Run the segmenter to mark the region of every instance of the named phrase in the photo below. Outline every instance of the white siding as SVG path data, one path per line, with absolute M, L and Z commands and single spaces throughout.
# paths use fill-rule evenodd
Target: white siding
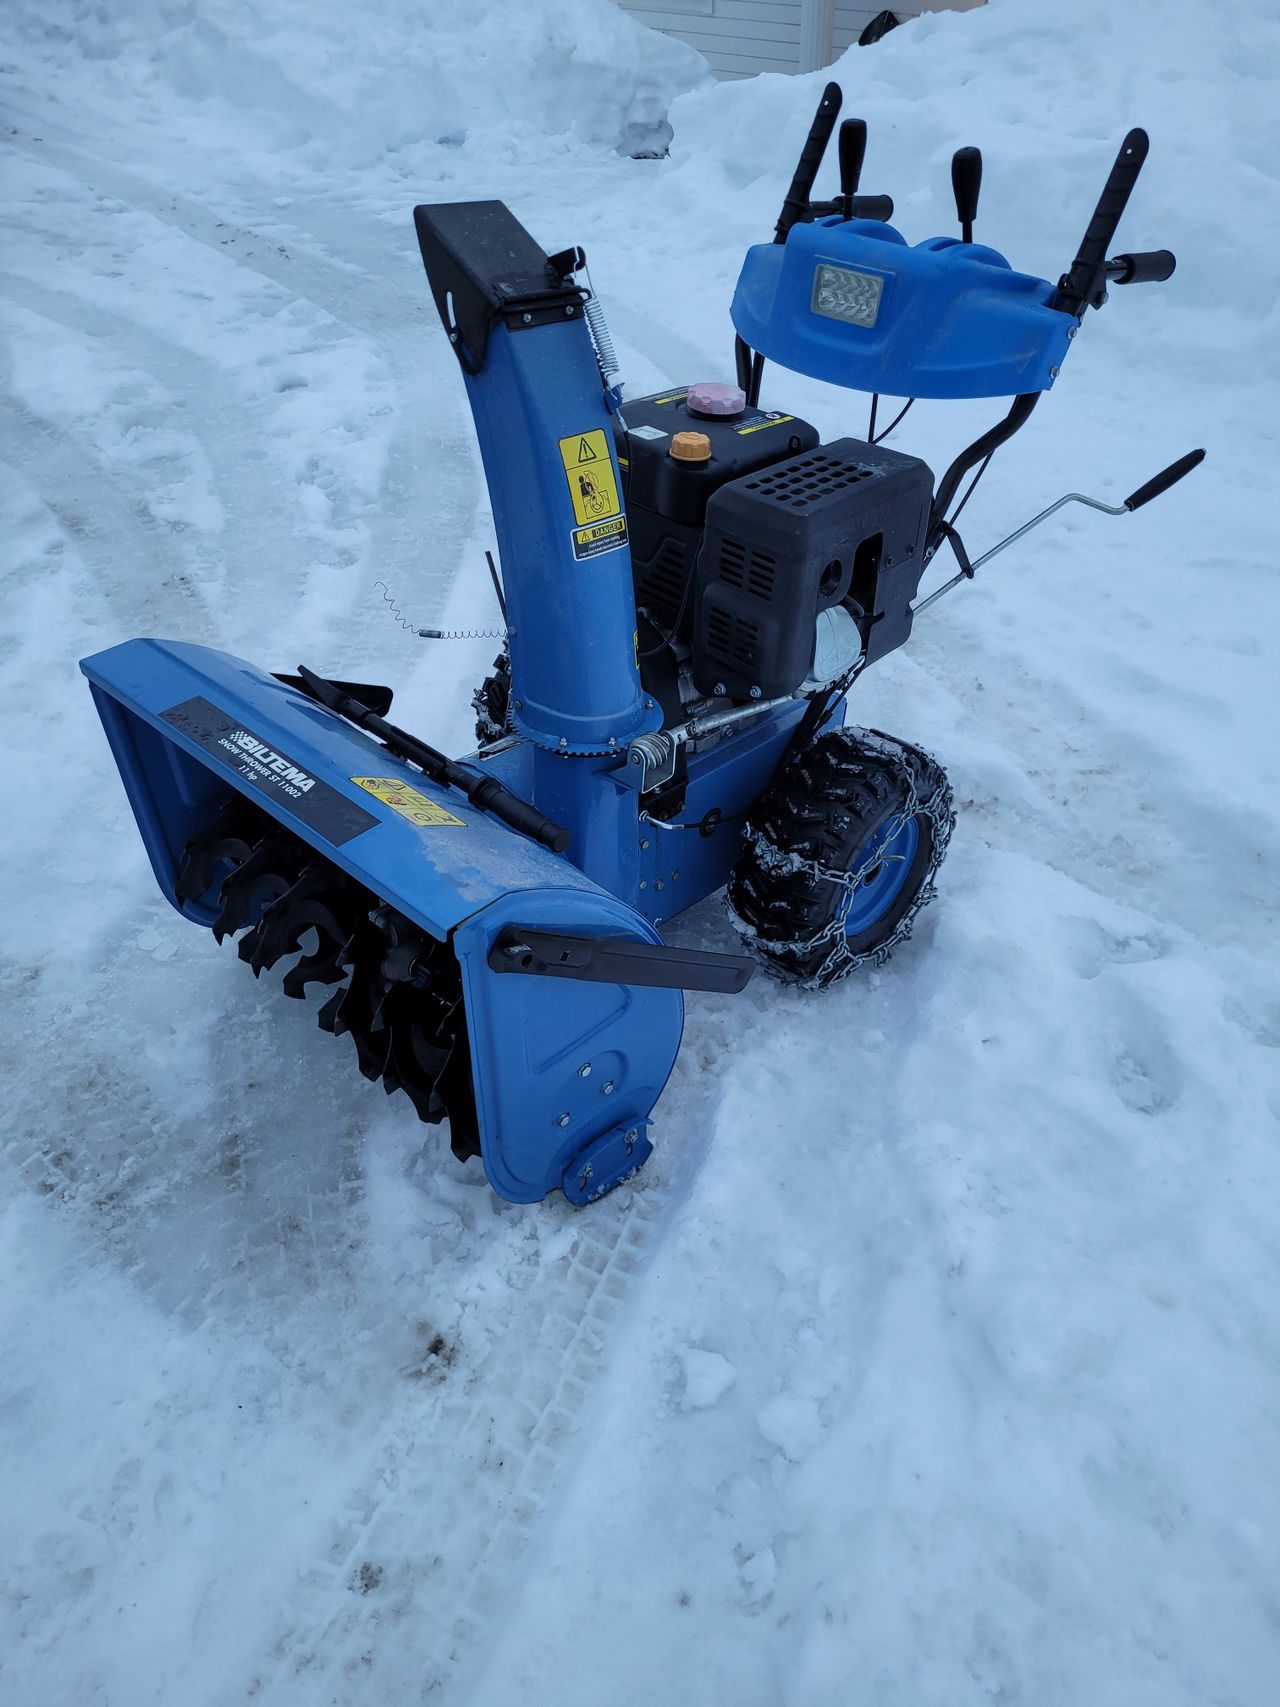
M 800 69 L 800 39 L 802 0 L 616 0 L 621 7 L 649 26 L 677 37 L 702 53 L 719 78 L 736 78 L 767 71 L 794 73 Z M 852 4 L 836 0 L 834 11 L 833 59 L 846 49 L 885 5 L 862 0 Z M 928 10 L 968 7 L 984 0 L 905 0 L 898 5 L 889 0 L 889 8 L 902 20 Z

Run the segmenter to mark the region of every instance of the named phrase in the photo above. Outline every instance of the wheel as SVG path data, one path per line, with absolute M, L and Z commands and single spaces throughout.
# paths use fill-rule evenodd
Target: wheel
M 511 669 L 509 654 L 505 648 L 494 661 L 493 671 L 473 693 L 472 704 L 476 712 L 475 733 L 479 746 L 487 746 L 501 739 L 508 731 L 510 703 Z
M 750 812 L 744 831 L 744 846 L 727 886 L 730 915 L 747 948 L 777 977 L 810 988 L 825 988 L 869 961 L 879 966 L 910 933 L 915 917 L 935 893 L 933 879 L 944 856 L 955 820 L 951 791 L 942 767 L 923 750 L 875 731 L 842 728 L 813 740 L 770 784 Z

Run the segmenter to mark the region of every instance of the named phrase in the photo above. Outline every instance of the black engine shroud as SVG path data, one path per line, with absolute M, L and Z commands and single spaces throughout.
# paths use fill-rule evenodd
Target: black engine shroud
M 911 632 L 911 605 L 922 574 L 933 492 L 933 474 L 923 461 L 853 437 L 822 445 L 813 426 L 791 416 L 749 407 L 740 416 L 708 420 L 690 413 L 680 391 L 625 404 L 626 429 L 620 441 L 638 606 L 660 632 L 691 647 L 693 683 L 700 693 L 740 700 L 781 698 L 802 686 L 814 660 L 815 622 L 821 611 L 841 604 L 854 620 L 868 664 L 901 645 Z M 706 432 L 713 455 L 702 463 L 679 462 L 669 454 L 674 432 Z

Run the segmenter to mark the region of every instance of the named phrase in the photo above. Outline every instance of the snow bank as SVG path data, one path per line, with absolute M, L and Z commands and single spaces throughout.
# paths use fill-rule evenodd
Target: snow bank
M 143 108 L 170 108 L 174 98 L 223 121 L 228 110 L 285 147 L 311 144 L 341 160 L 365 160 L 418 143 L 451 144 L 499 132 L 508 143 L 525 131 L 634 151 L 662 148 L 670 134 L 665 122 L 671 98 L 708 78 L 705 62 L 691 48 L 643 27 L 606 0 L 561 0 L 553 7 L 520 4 L 520 0 L 382 0 L 376 7 L 333 0 L 271 0 L 249 7 L 240 0 L 136 0 L 127 6 L 105 7 L 86 0 L 20 1 L 6 9 L 5 33 L 36 62 L 75 89 L 79 105 L 90 82 L 105 106 L 126 95 Z

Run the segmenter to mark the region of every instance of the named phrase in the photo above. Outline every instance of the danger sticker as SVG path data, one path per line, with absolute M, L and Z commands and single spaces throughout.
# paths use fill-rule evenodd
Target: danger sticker
M 418 790 L 402 783 L 398 779 L 354 776 L 349 780 L 373 795 L 398 814 L 419 827 L 465 827 L 464 821 L 450 813 Z
M 571 537 L 574 558 L 581 561 L 618 548 L 627 542 L 627 526 L 625 517 L 618 515 L 603 522 L 572 530 Z
M 582 529 L 612 517 L 619 517 L 622 507 L 610 452 L 603 430 L 596 429 L 559 439 L 559 445 L 576 519 Z

